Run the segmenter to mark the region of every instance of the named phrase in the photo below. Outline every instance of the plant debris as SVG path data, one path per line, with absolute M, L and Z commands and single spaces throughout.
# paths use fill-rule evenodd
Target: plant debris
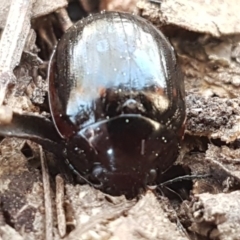
M 108 0 L 89 1 L 43 0 L 16 0 L 10 1 L 2 0 L 0 7 L 0 124 L 10 123 L 14 112 L 24 112 L 50 117 L 47 99 L 47 67 L 52 52 L 58 40 L 74 22 L 90 14 L 103 10 L 114 10 L 134 12 L 149 20 L 164 32 L 174 46 L 184 75 L 186 90 L 187 116 L 185 138 L 177 164 L 190 171 L 193 176 L 206 176 L 190 180 L 192 188 L 188 190 L 184 181 L 178 183 L 176 190 L 171 192 L 173 197 L 161 196 L 152 188 L 129 202 L 124 196 L 114 197 L 104 194 L 88 185 L 75 185 L 60 176 L 56 166 L 57 160 L 55 156 L 46 152 L 36 144 L 29 141 L 12 138 L 0 138 L 0 239 L 45 239 L 50 240 L 69 239 L 168 239 L 192 239 L 196 240 L 209 239 L 239 239 L 240 212 L 240 171 L 239 167 L 240 157 L 239 143 L 240 127 L 240 20 L 239 16 L 240 8 L 237 0 L 227 1 L 216 0 L 212 1 L 144 0 L 139 1 L 133 0 L 122 1 Z

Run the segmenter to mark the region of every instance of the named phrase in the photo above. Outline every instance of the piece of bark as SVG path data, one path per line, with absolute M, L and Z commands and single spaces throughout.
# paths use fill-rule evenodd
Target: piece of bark
M 53 208 L 51 192 L 50 183 L 50 178 L 48 168 L 46 161 L 46 158 L 44 153 L 42 147 L 40 147 L 40 156 L 41 162 L 42 178 L 44 194 L 44 198 L 45 216 L 45 230 L 44 239 L 48 240 L 52 240 L 53 238 Z
M 191 135 L 200 136 L 204 136 L 210 139 L 219 139 L 224 142 L 229 143 L 236 141 L 239 137 L 240 133 L 240 101 L 238 98 L 230 99 L 214 97 L 212 98 L 207 98 L 194 94 L 190 94 L 186 97 L 187 109 L 187 117 L 186 132 Z
M 56 210 L 58 226 L 58 229 L 60 237 L 63 238 L 66 234 L 66 219 L 64 207 L 64 179 L 59 175 L 57 175 L 55 181 L 56 179 Z
M 51 13 L 61 8 L 66 7 L 68 3 L 67 0 L 50 1 L 46 0 L 34 0 L 33 4 L 32 17 L 33 18 L 37 18 Z M 5 26 L 8 13 L 10 7 L 11 1 L 7 0 L 1 0 L 0 9 L 0 28 L 4 28 Z
M 0 105 L 3 103 L 6 93 L 8 90 L 9 85 L 15 84 L 16 79 L 13 73 L 13 69 L 19 64 L 20 60 L 28 34 L 30 30 L 30 18 L 32 7 L 32 0 L 22 0 L 18 1 L 13 1 L 9 3 L 12 3 L 8 14 L 7 21 L 2 34 L 0 44 Z
M 133 13 L 136 9 L 136 5 L 138 0 L 121 0 L 123 1 L 115 0 L 102 0 L 100 6 L 100 10 L 113 11 L 121 11 Z
M 2 225 L 4 226 L 0 226 L 0 234 L 1 240 L 24 240 L 24 238 L 13 228 L 8 225 Z
M 217 0 L 208 1 L 200 0 L 193 1 L 189 0 L 182 1 L 168 0 L 161 0 L 159 4 L 154 4 L 147 0 L 143 0 L 138 2 L 137 6 L 141 11 L 143 16 L 151 18 L 155 15 L 153 11 L 157 11 L 160 13 L 159 20 L 166 25 L 175 25 L 186 29 L 191 31 L 209 34 L 215 37 L 218 37 L 223 35 L 240 34 L 240 23 L 239 14 L 240 8 L 238 0 L 225 1 Z
M 239 167 L 240 159 L 240 151 L 237 147 L 237 149 L 232 149 L 227 146 L 217 147 L 219 146 L 209 145 L 209 147 L 206 153 L 206 159 L 210 162 L 209 164 L 215 165 L 215 169 L 218 168 L 223 170 L 224 171 L 232 177 L 232 183 L 228 183 L 227 190 L 237 184 L 239 185 L 240 181 L 240 165 Z
M 181 240 L 188 239 L 175 224 L 170 222 L 168 215 L 164 210 L 168 208 L 165 201 L 158 201 L 153 193 L 149 191 L 141 197 L 138 202 L 134 201 L 128 201 L 123 197 L 111 197 L 106 195 L 87 186 L 79 186 L 77 187 L 67 186 L 67 195 L 72 205 L 73 205 L 74 213 L 77 223 L 75 230 L 71 232 L 69 236 L 65 238 L 67 240 L 80 239 L 100 239 L 98 240 L 108 239 L 112 240 L 117 239 L 147 239 L 151 240 L 162 239 L 177 239 Z
M 61 28 L 62 26 L 62 31 L 64 32 L 73 25 L 71 21 L 65 8 L 62 8 L 56 11 L 56 15 L 59 21 Z
M 0 200 L 1 202 L 1 208 L 4 213 L 4 217 L 6 224 L 13 226 L 16 231 L 21 232 L 21 236 L 25 239 L 31 236 L 33 240 L 42 235 L 44 227 L 43 200 L 43 190 L 39 170 L 28 168 L 28 163 L 22 151 L 25 144 L 25 141 L 17 139 L 9 139 L 3 139 L 0 144 L 0 151 L 1 153 L 0 158 L 1 172 L 0 170 L 1 188 Z M 9 228 L 5 227 L 2 231 Z M 2 239 L 7 239 L 7 236 Z
M 191 227 L 191 230 L 200 234 L 201 235 L 206 236 L 210 239 L 215 239 L 224 240 L 228 239 L 234 240 L 238 240 L 240 235 L 240 191 L 236 191 L 227 194 L 223 193 L 215 194 L 204 193 L 197 196 L 193 199 L 192 204 L 192 211 L 193 223 Z
M 11 109 L 8 107 L 4 106 L 0 106 L 0 124 L 7 124 L 11 122 L 12 120 L 13 113 Z
M 14 69 L 19 63 L 21 56 L 30 28 L 30 19 L 32 7 L 32 0 L 22 0 L 20 1 L 12 1 L 11 7 L 8 15 L 7 22 L 2 35 L 0 43 L 0 71 L 3 72 Z

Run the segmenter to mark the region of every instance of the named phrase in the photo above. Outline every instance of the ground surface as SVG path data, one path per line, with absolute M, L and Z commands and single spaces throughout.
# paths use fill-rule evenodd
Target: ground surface
M 134 12 L 151 21 L 165 33 L 175 47 L 184 76 L 186 92 L 187 118 L 185 137 L 178 163 L 185 168 L 190 168 L 192 175 L 210 175 L 206 178 L 193 180 L 191 191 L 186 190 L 184 184 L 179 187 L 183 194 L 170 198 L 160 196 L 149 190 L 136 199 L 129 201 L 123 197 L 111 197 L 86 185 L 81 186 L 67 183 L 59 176 L 53 177 L 54 156 L 43 151 L 38 145 L 29 141 L 10 138 L 1 138 L 0 147 L 0 199 L 1 203 L 0 220 L 0 239 L 109 239 L 113 240 L 122 239 L 192 239 L 196 240 L 209 239 L 231 240 L 240 238 L 240 152 L 239 148 L 240 118 L 240 6 L 237 0 L 223 1 L 217 0 L 211 1 L 169 0 L 157 1 L 117 0 L 87 1 L 81 0 L 81 7 L 77 1 L 34 1 L 20 0 L 11 2 L 3 0 L 0 4 L 0 24 L 1 32 L 0 55 L 0 123 L 11 121 L 11 109 L 18 112 L 33 112 L 47 116 L 49 112 L 46 102 L 46 71 L 49 57 L 57 40 L 72 23 L 67 15 L 69 11 L 72 20 L 103 9 Z M 68 12 L 64 9 L 68 6 Z

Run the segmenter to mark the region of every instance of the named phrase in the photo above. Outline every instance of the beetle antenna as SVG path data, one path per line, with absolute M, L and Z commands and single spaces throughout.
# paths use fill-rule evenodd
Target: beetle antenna
M 164 186 L 172 184 L 172 183 L 186 180 L 201 179 L 208 178 L 212 176 L 211 174 L 205 174 L 201 175 L 190 175 L 180 176 L 164 182 L 160 184 L 159 185 L 159 186 L 164 187 Z
M 101 182 L 100 184 L 94 184 L 92 183 L 80 174 L 74 169 L 72 169 L 74 174 L 79 178 L 81 179 L 91 186 L 95 188 L 100 189 L 101 185 L 102 186 Z
M 157 188 L 161 193 L 164 197 L 165 195 L 162 190 L 161 188 L 164 187 L 164 188 L 178 196 L 181 201 L 183 201 L 182 196 L 181 198 L 180 194 L 177 193 L 177 192 L 170 188 L 165 185 L 163 186 L 159 185 Z

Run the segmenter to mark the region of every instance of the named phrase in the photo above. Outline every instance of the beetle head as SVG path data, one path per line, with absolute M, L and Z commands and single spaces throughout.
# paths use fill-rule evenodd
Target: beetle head
M 134 196 L 143 188 L 156 182 L 157 175 L 166 170 L 175 161 L 178 151 L 178 140 L 175 134 L 167 129 L 159 123 L 142 116 L 134 114 L 124 114 L 117 117 L 90 125 L 80 131 L 75 137 L 74 142 L 78 145 L 79 141 L 79 148 L 74 145 L 74 149 L 80 149 L 84 153 L 89 165 L 83 168 L 88 169 L 88 174 L 82 173 L 87 177 L 89 181 L 98 186 L 102 190 L 113 195 L 119 195 L 124 194 L 129 197 Z M 71 163 L 81 175 L 81 169 L 83 161 L 77 160 L 77 156 L 70 159 Z M 175 149 L 170 149 L 172 145 Z M 85 144 L 82 143 L 84 140 Z

